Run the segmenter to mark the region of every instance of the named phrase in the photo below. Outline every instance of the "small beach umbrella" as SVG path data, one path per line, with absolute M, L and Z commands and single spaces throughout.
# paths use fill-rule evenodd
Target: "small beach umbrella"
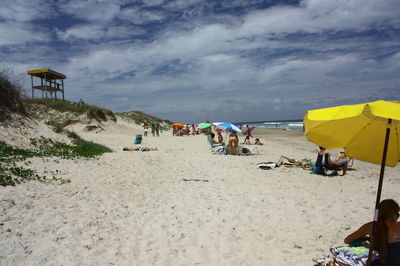
M 305 134 L 308 140 L 318 145 L 328 149 L 345 148 L 348 155 L 361 160 L 381 165 L 377 191 L 374 217 L 373 228 L 373 232 L 375 232 L 383 180 L 385 165 L 395 167 L 400 160 L 400 102 L 380 101 L 362 104 L 340 106 L 322 109 L 307 111 L 304 117 Z M 368 261 L 368 265 L 370 265 L 374 239 L 372 236 Z
M 231 132 L 241 133 L 241 130 L 236 126 L 230 123 L 214 123 L 214 124 L 216 127 L 226 131 Z
M 251 132 L 257 127 L 253 126 L 251 127 L 250 127 L 242 134 L 247 135 L 251 134 Z
M 184 125 L 180 123 L 174 123 L 170 126 L 180 127 L 184 127 Z
M 212 126 L 212 124 L 210 123 L 205 123 L 199 127 L 202 129 L 204 129 Z

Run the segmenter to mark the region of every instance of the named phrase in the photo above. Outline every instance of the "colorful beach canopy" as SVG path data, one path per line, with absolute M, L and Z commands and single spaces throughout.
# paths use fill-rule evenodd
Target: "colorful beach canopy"
M 205 123 L 201 125 L 200 128 L 203 129 L 213 126 L 212 125 L 211 123 Z
M 253 126 L 251 127 L 250 127 L 246 130 L 247 131 L 242 134 L 247 135 L 248 135 L 257 127 Z
M 177 127 L 184 127 L 184 125 L 180 123 L 174 123 L 170 126 Z
M 329 149 L 340 148 L 345 148 L 348 155 L 361 160 L 377 164 L 381 164 L 381 169 L 378 184 L 375 207 L 372 235 L 375 236 L 379 210 L 379 206 L 384 175 L 385 165 L 394 167 L 400 160 L 400 102 L 396 101 L 385 101 L 382 100 L 363 104 L 340 106 L 322 109 L 308 111 L 304 117 L 305 134 L 308 140 L 318 145 Z M 372 248 L 374 245 L 374 237 L 371 240 L 367 266 L 372 264 Z
M 229 123 L 220 122 L 218 123 L 213 123 L 217 128 L 230 132 L 241 133 L 241 131 L 238 127 L 233 124 Z

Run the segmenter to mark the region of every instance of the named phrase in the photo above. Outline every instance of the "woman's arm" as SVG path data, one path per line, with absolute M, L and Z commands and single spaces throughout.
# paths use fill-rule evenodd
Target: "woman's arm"
M 352 242 L 360 239 L 368 235 L 371 235 L 372 231 L 372 222 L 370 222 L 363 225 L 357 230 L 351 234 L 347 236 L 344 240 L 345 243 L 348 244 Z

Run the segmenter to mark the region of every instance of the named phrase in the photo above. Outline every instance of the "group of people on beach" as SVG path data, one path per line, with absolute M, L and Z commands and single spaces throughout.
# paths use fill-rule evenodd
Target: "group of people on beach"
M 172 126 L 172 132 L 173 136 L 184 136 L 195 135 L 199 135 L 200 133 L 200 129 L 193 124 L 192 125 L 188 124 L 185 126 Z
M 159 137 L 160 135 L 161 127 L 160 129 L 160 124 L 158 123 L 156 124 L 152 123 L 151 126 L 151 133 L 153 137 L 155 136 Z M 149 126 L 147 123 L 144 123 L 143 126 L 144 136 L 148 136 Z
M 239 138 L 237 133 L 235 132 L 230 132 L 228 136 L 227 137 L 228 143 L 227 148 L 228 154 L 234 155 L 238 155 L 239 153 Z M 210 140 L 212 144 L 219 145 L 217 144 L 225 145 L 224 140 L 222 134 L 222 130 L 218 128 L 216 130 L 217 137 L 216 138 L 215 133 L 211 132 L 210 135 Z M 250 141 L 250 137 L 254 137 L 251 135 L 251 131 L 248 125 L 247 124 L 246 130 L 243 134 L 246 136 L 243 142 L 243 144 L 251 144 Z M 259 138 L 255 138 L 254 146 L 255 145 L 263 145 Z

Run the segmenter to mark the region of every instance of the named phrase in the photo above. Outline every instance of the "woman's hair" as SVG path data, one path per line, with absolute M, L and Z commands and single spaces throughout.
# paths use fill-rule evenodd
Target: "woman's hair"
M 216 136 L 214 135 L 216 134 L 212 133 L 210 134 L 211 138 L 214 138 Z
M 375 235 L 375 239 L 374 248 L 379 254 L 379 259 L 380 263 L 384 263 L 387 257 L 388 228 L 385 223 L 385 220 L 394 216 L 398 214 L 400 208 L 397 202 L 392 199 L 386 199 L 381 201 L 379 205 L 379 211 L 377 225 Z

